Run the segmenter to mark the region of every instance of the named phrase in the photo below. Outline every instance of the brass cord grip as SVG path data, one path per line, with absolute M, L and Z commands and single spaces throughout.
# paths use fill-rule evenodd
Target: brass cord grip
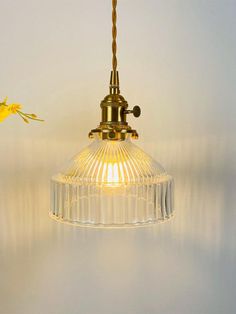
M 136 106 L 131 110 L 128 109 L 128 104 L 124 97 L 120 93 L 119 74 L 117 70 L 117 56 L 116 58 L 117 48 L 116 38 L 117 36 L 117 29 L 116 25 L 117 17 L 116 9 L 117 5 L 117 0 L 112 0 L 112 24 L 112 54 L 113 52 L 112 61 L 112 68 L 110 80 L 110 89 L 109 95 L 107 95 L 101 103 L 102 116 L 102 120 L 100 124 L 97 128 L 92 130 L 89 134 L 89 138 L 93 138 L 96 133 L 101 139 L 106 140 L 125 140 L 129 135 L 134 139 L 138 139 L 138 133 L 129 126 L 127 122 L 127 114 L 133 114 L 135 118 L 141 116 L 141 110 L 139 106 Z

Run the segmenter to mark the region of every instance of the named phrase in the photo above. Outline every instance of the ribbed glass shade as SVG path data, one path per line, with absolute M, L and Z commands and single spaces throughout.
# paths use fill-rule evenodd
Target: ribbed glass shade
M 124 141 L 117 141 L 101 140 L 97 138 L 74 158 L 67 167 L 52 178 L 51 195 L 51 216 L 59 221 L 86 226 L 116 227 L 142 225 L 162 221 L 171 217 L 173 210 L 173 183 L 172 179 L 161 166 L 128 139 Z

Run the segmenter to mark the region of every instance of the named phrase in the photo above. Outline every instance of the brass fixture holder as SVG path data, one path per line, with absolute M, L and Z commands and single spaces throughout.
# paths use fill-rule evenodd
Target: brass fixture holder
M 132 110 L 128 110 L 128 104 L 124 97 L 120 95 L 119 82 L 119 76 L 118 71 L 111 71 L 110 88 L 110 93 L 104 99 L 101 103 L 102 115 L 102 120 L 100 124 L 97 128 L 92 130 L 89 134 L 89 138 L 94 138 L 95 133 L 103 140 L 124 140 L 130 135 L 134 139 L 138 139 L 138 135 L 137 131 L 133 129 L 128 125 L 127 120 L 127 115 L 132 113 L 135 117 L 139 117 L 141 114 L 141 110 L 139 106 L 135 106 Z

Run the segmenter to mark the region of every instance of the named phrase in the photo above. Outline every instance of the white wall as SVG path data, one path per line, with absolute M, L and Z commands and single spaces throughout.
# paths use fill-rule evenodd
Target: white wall
M 235 288 L 235 263 L 236 253 L 235 216 L 236 98 L 236 0 L 163 0 L 119 0 L 118 57 L 122 92 L 131 105 L 139 103 L 144 113 L 140 119 L 130 118 L 130 123 L 141 133 L 139 145 L 160 161 L 176 180 L 176 217 L 170 222 L 156 227 L 128 230 L 87 230 L 57 224 L 48 218 L 50 177 L 62 163 L 88 144 L 87 133 L 100 122 L 100 101 L 108 91 L 111 58 L 110 1 L 56 0 L 0 0 L 0 98 L 8 95 L 10 101 L 23 103 L 25 111 L 37 113 L 46 120 L 42 123 L 23 124 L 17 117 L 11 117 L 0 125 L 1 134 L 0 143 L 0 314 L 78 314 L 127 314 L 181 314 L 233 314 L 236 310 L 234 294 Z

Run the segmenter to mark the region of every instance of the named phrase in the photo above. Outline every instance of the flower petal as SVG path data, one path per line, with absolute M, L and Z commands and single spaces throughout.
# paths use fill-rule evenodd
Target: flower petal
M 8 110 L 8 107 L 5 107 L 1 106 L 0 109 L 0 122 L 4 121 L 12 112 Z

